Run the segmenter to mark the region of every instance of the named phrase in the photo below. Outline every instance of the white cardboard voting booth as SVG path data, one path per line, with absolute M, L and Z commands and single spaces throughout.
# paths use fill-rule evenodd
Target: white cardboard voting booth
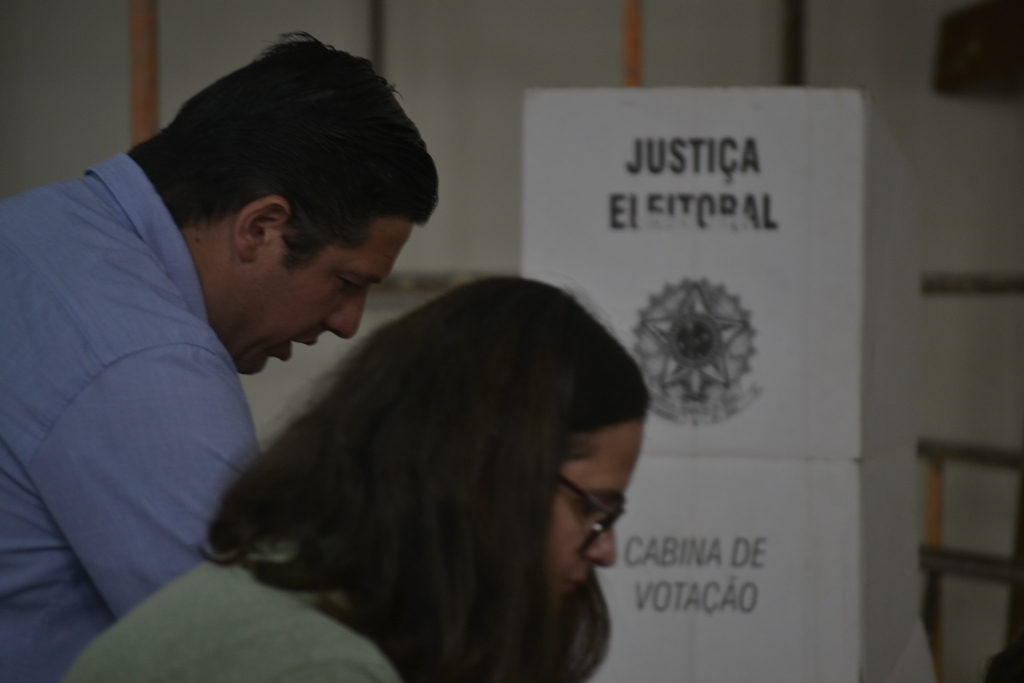
M 933 676 L 917 615 L 920 598 L 916 558 L 914 344 L 918 275 L 914 190 L 905 162 L 861 92 L 850 90 L 775 89 L 602 89 L 530 91 L 525 106 L 523 273 L 574 290 L 617 334 L 643 368 L 654 399 L 642 456 L 629 491 L 628 511 L 617 530 L 618 564 L 601 574 L 614 619 L 611 653 L 595 679 L 609 682 L 782 683 L 931 681 Z

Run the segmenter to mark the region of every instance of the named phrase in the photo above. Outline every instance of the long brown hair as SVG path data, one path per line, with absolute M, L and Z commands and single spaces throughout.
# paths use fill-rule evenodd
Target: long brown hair
M 558 471 L 567 454 L 570 435 L 644 416 L 649 398 L 636 365 L 615 339 L 568 294 L 548 285 L 516 278 L 493 278 L 461 287 L 377 331 L 347 360 L 323 397 L 288 429 L 227 494 L 208 535 L 217 561 L 245 565 L 265 584 L 320 593 L 319 607 L 374 640 L 408 681 L 575 681 L 587 678 L 602 658 L 609 635 L 606 608 L 596 581 L 555 605 L 544 578 L 545 547 Z

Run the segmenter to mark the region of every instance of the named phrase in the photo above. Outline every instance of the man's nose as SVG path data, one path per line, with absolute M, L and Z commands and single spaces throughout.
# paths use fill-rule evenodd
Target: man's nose
M 598 536 L 585 550 L 584 557 L 595 565 L 602 567 L 607 567 L 613 565 L 616 559 L 616 542 L 614 530 L 610 530 Z
M 367 292 L 364 290 L 349 297 L 333 311 L 324 322 L 324 327 L 339 337 L 347 339 L 353 336 L 358 330 L 365 307 Z

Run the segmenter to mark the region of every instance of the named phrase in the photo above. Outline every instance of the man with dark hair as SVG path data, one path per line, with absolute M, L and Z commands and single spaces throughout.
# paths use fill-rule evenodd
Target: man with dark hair
M 81 179 L 40 188 L 0 202 L 0 556 L 0 678 L 13 681 L 55 681 L 89 640 L 149 594 L 200 560 L 200 543 L 221 491 L 256 449 L 251 417 L 236 373 L 257 373 L 271 355 L 286 361 L 293 341 L 312 345 L 324 330 L 349 338 L 358 327 L 368 287 L 388 274 L 413 225 L 427 221 L 437 201 L 437 171 L 416 128 L 369 63 L 296 33 L 270 48 L 257 60 L 206 88 L 186 103 L 172 123 L 152 139 L 94 167 Z

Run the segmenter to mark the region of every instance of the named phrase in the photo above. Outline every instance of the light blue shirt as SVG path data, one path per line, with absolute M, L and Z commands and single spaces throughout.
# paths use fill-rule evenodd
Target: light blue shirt
M 257 448 L 251 418 L 232 360 L 208 324 L 198 276 L 180 231 L 142 170 L 123 153 L 90 169 L 83 179 L 42 187 L 0 202 L 0 680 L 55 682 L 92 638 L 148 595 L 201 561 L 199 548 L 223 490 Z

